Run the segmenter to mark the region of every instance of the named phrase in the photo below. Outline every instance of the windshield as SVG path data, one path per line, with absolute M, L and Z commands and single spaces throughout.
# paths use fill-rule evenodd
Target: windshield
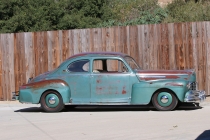
M 127 56 L 123 58 L 125 59 L 125 60 L 128 64 L 132 70 L 137 70 L 141 69 L 137 64 L 133 58 Z

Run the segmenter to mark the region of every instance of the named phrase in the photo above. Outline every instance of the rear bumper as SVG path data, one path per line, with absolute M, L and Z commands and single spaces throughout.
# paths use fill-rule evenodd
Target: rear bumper
M 185 96 L 184 102 L 201 102 L 205 100 L 206 99 L 205 92 L 205 91 L 191 90 L 192 91 L 188 91 Z
M 16 92 L 12 92 L 12 100 L 19 100 L 19 95 L 15 94 L 20 92 L 18 91 Z

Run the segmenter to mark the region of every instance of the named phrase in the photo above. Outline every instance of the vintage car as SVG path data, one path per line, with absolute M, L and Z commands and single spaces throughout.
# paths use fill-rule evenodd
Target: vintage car
M 195 102 L 205 100 L 205 92 L 196 90 L 196 73 L 192 70 L 144 70 L 139 67 L 133 58 L 126 54 L 113 52 L 93 52 L 89 53 L 83 53 L 72 56 L 62 63 L 58 68 L 40 75 L 32 79 L 26 84 L 19 87 L 19 96 L 15 97 L 15 93 L 13 97 L 17 99 L 22 103 L 40 104 L 43 109 L 48 112 L 58 112 L 62 110 L 65 105 L 145 105 L 152 103 L 157 110 L 164 111 L 169 111 L 175 109 L 175 108 L 179 102 Z

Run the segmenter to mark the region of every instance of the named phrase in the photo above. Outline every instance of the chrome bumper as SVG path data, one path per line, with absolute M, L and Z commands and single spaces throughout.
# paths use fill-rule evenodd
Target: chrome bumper
M 205 100 L 206 99 L 205 92 L 206 91 L 203 91 L 191 90 L 192 91 L 188 91 L 185 96 L 184 102 L 201 102 Z
M 15 94 L 20 92 L 18 91 L 16 92 L 12 92 L 12 100 L 19 100 L 19 96 Z

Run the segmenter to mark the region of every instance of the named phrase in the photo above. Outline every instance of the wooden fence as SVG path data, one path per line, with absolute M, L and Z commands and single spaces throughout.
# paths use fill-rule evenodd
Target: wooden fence
M 34 77 L 46 71 L 51 70 L 58 66 L 61 62 L 70 56 L 81 52 L 98 51 L 111 51 L 127 53 L 137 60 L 138 64 L 144 69 L 195 69 L 197 74 L 197 80 L 199 83 L 199 90 L 205 90 L 209 95 L 210 87 L 210 60 L 210 34 L 210 22 L 191 22 L 193 23 L 164 24 L 144 25 L 120 27 L 104 28 L 84 29 L 57 31 L 35 32 L 20 33 L 4 34 L 0 34 L 0 100 L 11 100 L 11 91 L 18 91 L 18 87 L 23 84 L 26 83 L 29 77 Z

